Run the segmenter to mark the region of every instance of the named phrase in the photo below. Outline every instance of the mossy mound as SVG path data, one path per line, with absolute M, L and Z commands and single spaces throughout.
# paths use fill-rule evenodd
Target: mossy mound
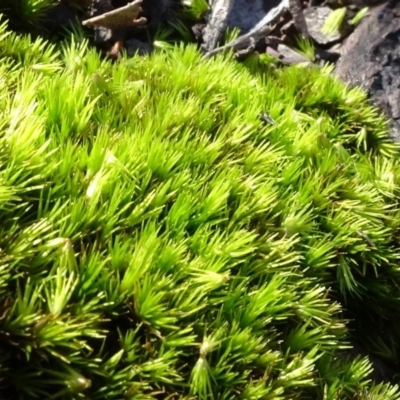
M 347 317 L 359 314 L 359 339 L 395 363 L 399 328 L 393 321 L 400 309 L 398 255 L 398 181 L 400 174 L 397 148 L 387 139 L 385 122 L 367 103 L 360 91 L 348 90 L 330 77 L 327 70 L 292 68 L 276 71 L 267 62 L 254 71 L 225 57 L 205 61 L 191 45 L 113 64 L 74 40 L 58 49 L 8 33 L 4 24 L 0 31 L 1 130 L 0 161 L 0 305 L 0 344 L 1 398 L 120 399 L 400 399 L 397 387 L 370 381 L 371 366 L 366 358 L 346 359 L 341 351 L 350 339 Z M 276 124 L 264 124 L 257 115 L 268 112 Z

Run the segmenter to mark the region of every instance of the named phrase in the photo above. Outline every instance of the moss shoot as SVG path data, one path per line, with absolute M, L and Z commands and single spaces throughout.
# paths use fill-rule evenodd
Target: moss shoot
M 329 69 L 294 67 L 278 70 L 260 57 L 257 66 L 239 64 L 228 55 L 205 61 L 193 46 L 183 46 L 111 64 L 87 46 L 87 42 L 73 39 L 58 46 L 10 33 L 5 22 L 0 29 L 0 391 L 2 399 L 31 399 L 234 400 L 349 399 L 400 400 L 397 386 L 371 380 L 372 365 L 366 357 L 345 357 L 353 339 L 395 366 L 398 362 L 400 295 L 399 242 L 399 149 L 387 137 L 386 123 L 358 89 L 349 90 L 330 76 Z M 264 112 L 271 118 L 259 119 Z

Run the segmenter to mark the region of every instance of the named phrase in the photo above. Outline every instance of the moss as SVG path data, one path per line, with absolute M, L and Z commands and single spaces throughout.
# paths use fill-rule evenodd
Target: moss
M 2 13 L 10 19 L 11 27 L 20 31 L 27 32 L 41 28 L 43 31 L 43 24 L 45 20 L 46 14 L 59 1 L 55 0 L 2 0 L 0 7 L 0 13 Z
M 278 70 L 261 58 L 256 69 L 233 62 L 229 55 L 205 61 L 193 46 L 178 47 L 142 58 L 124 59 L 116 65 L 104 60 L 84 42 L 74 40 L 57 47 L 8 33 L 4 24 L 0 32 L 0 79 L 3 89 L 0 95 L 0 345 L 1 397 L 13 399 L 49 398 L 78 399 L 400 399 L 397 387 L 369 380 L 372 368 L 367 358 L 346 359 L 342 352 L 350 343 L 349 317 L 357 317 L 357 339 L 395 364 L 399 329 L 388 323 L 399 310 L 398 234 L 399 148 L 388 140 L 385 120 L 369 105 L 361 91 L 347 89 L 331 77 L 328 69 L 289 68 Z M 276 124 L 265 124 L 257 115 L 267 112 Z

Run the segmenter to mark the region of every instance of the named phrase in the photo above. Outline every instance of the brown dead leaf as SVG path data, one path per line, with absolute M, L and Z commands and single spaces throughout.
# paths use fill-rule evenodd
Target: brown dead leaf
M 117 60 L 123 47 L 123 42 L 121 41 L 117 41 L 107 52 L 106 54 L 112 59 Z
M 145 18 L 142 17 L 138 19 L 136 19 L 138 15 L 142 10 L 140 6 L 143 0 L 137 0 L 124 6 L 116 9 L 98 16 L 89 19 L 82 22 L 83 26 L 92 26 L 103 27 L 112 30 L 128 28 L 135 26 L 143 25 L 147 22 Z

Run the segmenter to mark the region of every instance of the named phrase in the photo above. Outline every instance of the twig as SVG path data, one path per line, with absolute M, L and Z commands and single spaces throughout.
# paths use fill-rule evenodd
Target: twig
M 252 30 L 246 34 L 241 36 L 225 45 L 212 50 L 205 53 L 205 57 L 211 57 L 220 53 L 226 52 L 231 49 L 236 50 L 242 49 L 250 46 L 252 42 L 256 42 L 270 33 L 274 28 L 273 26 L 267 25 L 256 30 Z
M 277 7 L 271 9 L 265 17 L 253 28 L 247 33 L 230 42 L 225 45 L 209 51 L 205 53 L 205 57 L 211 57 L 217 54 L 222 53 L 231 49 L 236 50 L 246 48 L 250 46 L 262 38 L 268 35 L 275 27 L 274 22 L 281 16 L 289 9 L 289 0 L 282 0 Z
M 203 35 L 203 39 L 204 43 L 203 46 L 204 50 L 209 51 L 215 49 L 227 25 L 227 20 L 230 12 L 233 6 L 235 0 L 216 0 L 212 6 L 211 16 L 207 25 L 204 30 Z
M 98 26 L 110 29 L 116 29 L 127 28 L 144 24 L 147 21 L 143 18 L 136 19 L 141 10 L 140 6 L 143 0 L 137 0 L 127 5 L 105 13 L 101 15 L 91 18 L 82 22 L 82 25 L 87 26 Z

